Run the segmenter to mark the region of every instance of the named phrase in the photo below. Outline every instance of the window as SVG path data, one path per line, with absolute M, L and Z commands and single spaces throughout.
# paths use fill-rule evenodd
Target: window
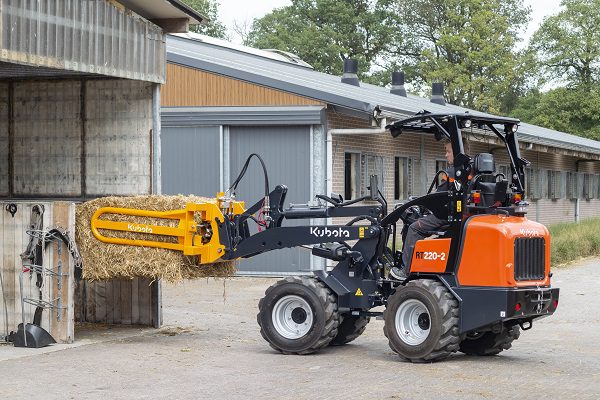
M 595 181 L 592 174 L 585 173 L 583 177 L 583 197 L 586 199 L 593 199 L 595 196 L 596 189 L 595 185 Z
M 527 197 L 533 200 L 541 199 L 543 197 L 542 188 L 542 181 L 541 177 L 543 176 L 538 169 L 526 168 L 525 170 L 526 192 Z
M 384 184 L 383 157 L 374 155 L 347 152 L 345 153 L 344 174 L 344 197 L 348 200 L 364 196 L 369 194 L 370 176 L 377 175 L 378 186 L 379 190 L 383 192 Z
M 426 175 L 426 170 L 423 166 L 423 162 L 419 159 L 414 158 L 410 158 L 408 164 L 409 177 L 409 181 L 408 194 L 418 196 L 425 194 L 429 184 L 428 179 Z
M 436 173 L 441 170 L 445 170 L 444 171 L 448 168 L 448 164 L 446 160 L 437 160 L 435 161 L 436 169 Z
M 383 161 L 383 157 L 381 156 L 362 154 L 361 156 L 362 172 L 362 196 L 368 195 L 370 192 L 368 188 L 370 184 L 370 175 L 377 175 L 378 186 L 379 190 L 383 192 L 384 184 Z
M 344 198 L 347 200 L 358 198 L 360 194 L 359 190 L 361 181 L 360 176 L 361 169 L 360 166 L 360 154 L 356 153 L 345 152 L 344 175 Z
M 575 172 L 568 172 L 567 175 L 567 197 L 570 199 L 577 199 L 579 190 L 578 187 L 578 174 Z
M 552 199 L 559 199 L 564 197 L 563 189 L 564 185 L 563 173 L 559 171 L 555 171 L 549 170 L 548 173 L 548 197 Z
M 408 159 L 403 157 L 394 157 L 394 199 L 399 200 L 408 199 Z

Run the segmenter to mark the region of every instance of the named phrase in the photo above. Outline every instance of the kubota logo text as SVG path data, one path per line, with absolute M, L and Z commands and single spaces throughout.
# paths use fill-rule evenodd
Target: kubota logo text
M 314 227 L 310 228 L 310 234 L 311 234 L 317 237 L 323 237 L 346 238 L 350 238 L 350 231 L 346 229 L 340 228 L 335 229 L 331 230 L 327 227 L 323 228 Z
M 128 222 L 127 227 L 129 231 L 141 233 L 151 233 L 153 232 L 151 227 L 145 225 L 141 225 L 129 223 Z
M 520 230 L 520 234 L 523 236 L 539 236 L 542 234 L 537 229 L 525 228 L 521 228 Z

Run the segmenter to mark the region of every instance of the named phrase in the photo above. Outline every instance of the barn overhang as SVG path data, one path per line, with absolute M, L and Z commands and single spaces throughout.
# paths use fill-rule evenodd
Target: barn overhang
M 166 47 L 165 32 L 186 30 L 189 23 L 202 23 L 205 19 L 175 0 L 167 2 L 156 0 L 142 2 L 130 1 L 99 0 L 95 1 L 65 0 L 32 2 L 23 0 L 0 1 L 0 78 L 27 78 L 43 76 L 59 77 L 88 75 L 124 78 L 164 84 L 166 75 Z M 136 12 L 126 7 L 129 2 Z

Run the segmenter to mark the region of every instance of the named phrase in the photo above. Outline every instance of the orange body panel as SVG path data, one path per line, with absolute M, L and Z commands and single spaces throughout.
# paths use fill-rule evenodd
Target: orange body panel
M 446 238 L 442 239 L 420 240 L 416 242 L 411 263 L 410 273 L 419 272 L 442 273 L 445 271 L 449 253 L 451 240 Z
M 550 236 L 546 226 L 529 220 L 525 217 L 493 215 L 472 216 L 467 225 L 457 274 L 458 282 L 462 286 L 525 287 L 535 285 L 546 286 L 550 284 L 549 274 L 550 270 Z M 544 237 L 546 245 L 545 252 L 545 279 L 538 281 L 515 281 L 514 276 L 514 240 L 519 237 Z

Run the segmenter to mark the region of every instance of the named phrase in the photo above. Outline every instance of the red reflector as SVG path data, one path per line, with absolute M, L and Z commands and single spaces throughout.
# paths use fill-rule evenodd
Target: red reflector
M 521 304 L 519 303 L 517 303 L 515 307 L 516 312 L 517 311 L 520 311 L 521 309 Z
M 475 204 L 479 204 L 481 200 L 481 194 L 479 193 L 473 193 L 472 197 L 474 205 Z
M 556 300 L 558 299 L 554 300 L 553 304 L 554 308 L 557 308 L 558 304 L 558 300 Z
M 520 202 L 522 199 L 522 198 L 521 194 L 515 194 L 513 200 L 514 203 Z

